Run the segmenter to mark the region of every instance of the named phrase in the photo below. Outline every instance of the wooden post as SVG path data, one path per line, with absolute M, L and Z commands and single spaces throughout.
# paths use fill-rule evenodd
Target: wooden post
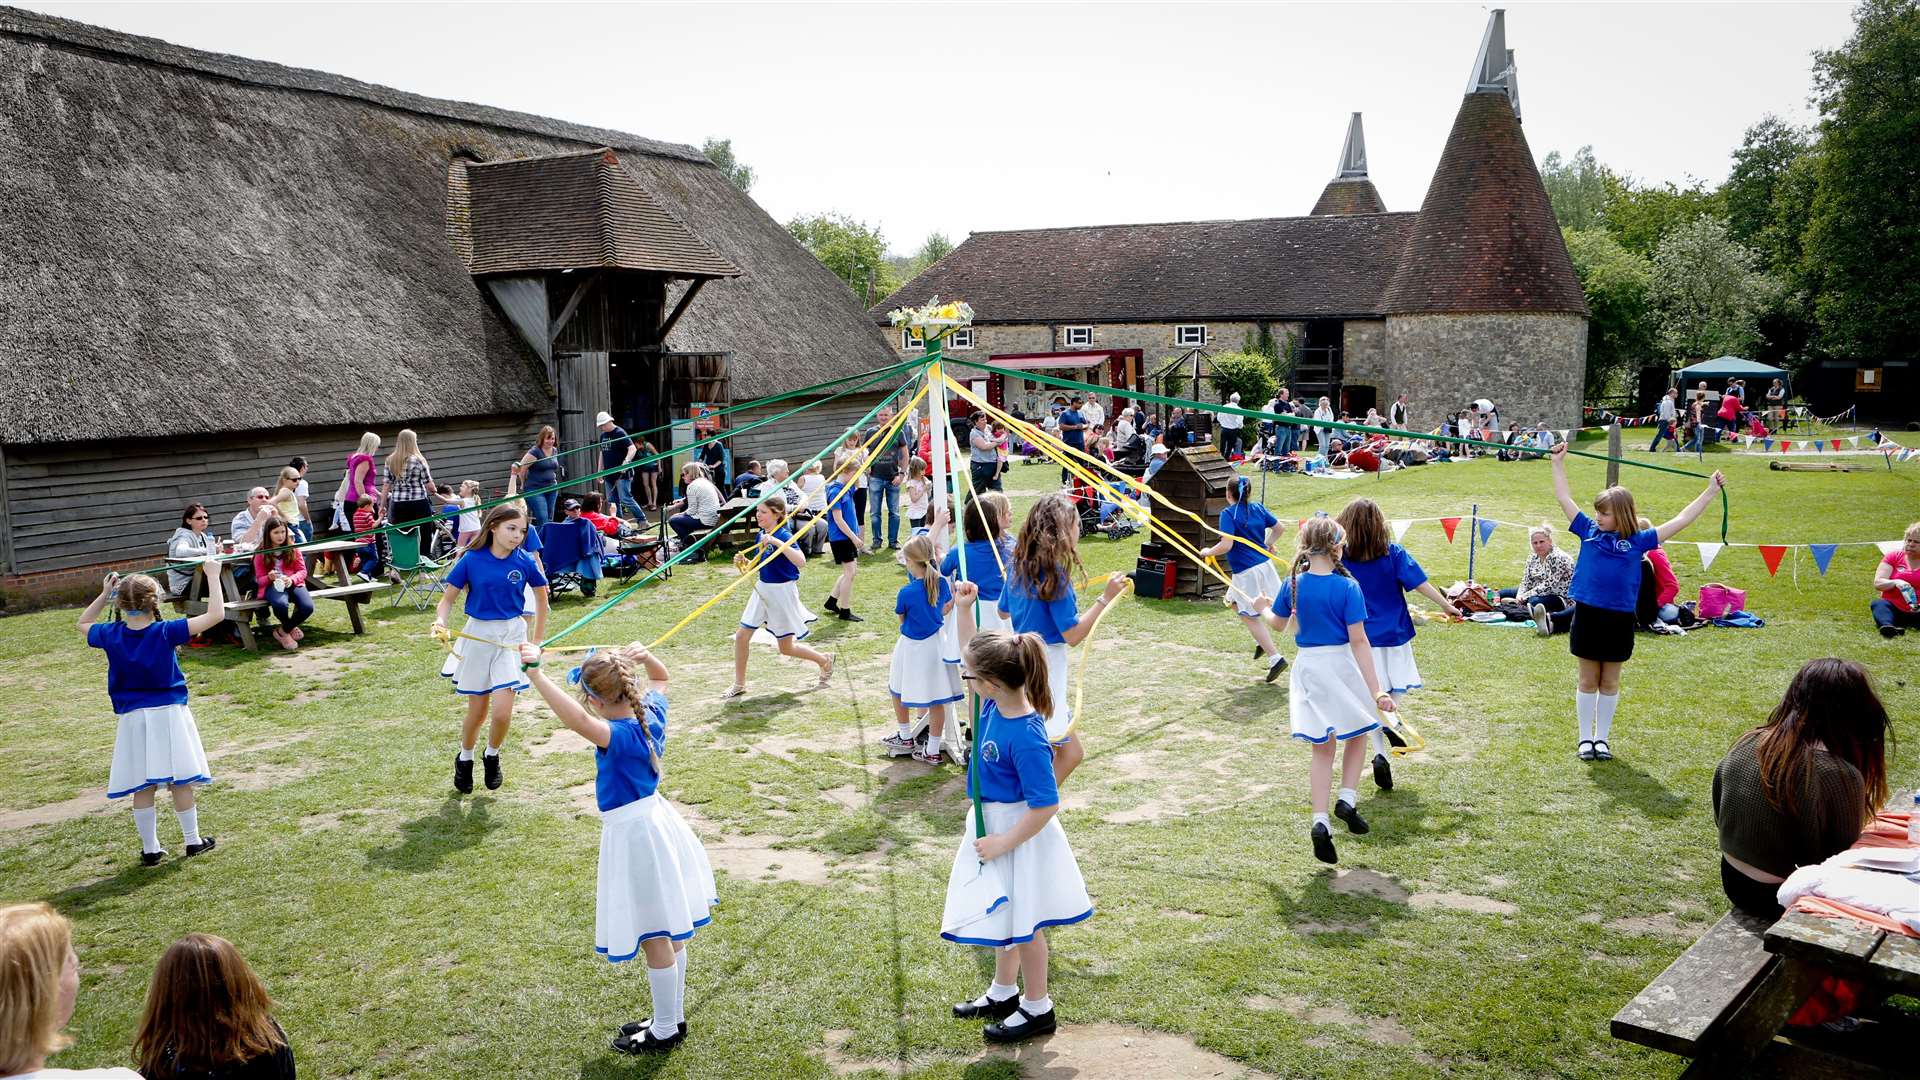
M 1617 418 L 1608 426 L 1608 453 L 1609 461 L 1607 466 L 1606 483 L 1608 487 L 1618 486 L 1619 480 L 1619 460 L 1622 454 L 1622 436 L 1620 424 Z

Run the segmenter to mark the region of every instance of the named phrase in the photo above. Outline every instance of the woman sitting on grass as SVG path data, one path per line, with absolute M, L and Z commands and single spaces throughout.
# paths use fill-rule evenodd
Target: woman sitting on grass
M 1765 725 L 1744 733 L 1715 769 L 1711 796 L 1722 854 L 1721 877 L 1724 892 L 1737 909 L 1770 918 L 1782 915 L 1777 888 L 1798 867 L 1816 864 L 1852 846 L 1889 796 L 1884 747 L 1890 732 L 1890 719 L 1861 665 L 1834 657 L 1809 661 L 1798 672 Z

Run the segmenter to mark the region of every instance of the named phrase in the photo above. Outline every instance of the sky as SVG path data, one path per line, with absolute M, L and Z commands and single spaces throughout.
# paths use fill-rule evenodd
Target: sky
M 719 136 L 758 174 L 752 195 L 776 219 L 834 211 L 881 228 L 890 249 L 905 255 L 936 229 L 957 243 L 972 231 L 1094 224 L 1304 215 L 1335 172 L 1350 112 L 1363 112 L 1371 176 L 1390 211 L 1417 209 L 1461 99 L 1490 8 L 1477 4 L 1088 3 L 658 4 L 10 3 L 197 48 L 337 73 L 429 96 L 478 102 L 692 145 Z M 1745 129 L 1766 113 L 1809 124 L 1812 51 L 1842 45 L 1852 25 L 1848 3 L 1509 3 L 1506 44 L 1515 51 L 1526 135 L 1536 158 L 1590 144 L 1603 164 L 1644 181 L 1720 182 Z

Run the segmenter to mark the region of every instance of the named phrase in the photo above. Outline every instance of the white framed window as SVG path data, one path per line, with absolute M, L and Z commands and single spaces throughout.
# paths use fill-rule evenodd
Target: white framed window
M 1208 336 L 1207 327 L 1201 323 L 1191 325 L 1176 325 L 1174 332 L 1174 345 L 1179 346 L 1205 346 Z
M 945 348 L 949 350 L 969 350 L 974 348 L 974 330 L 970 328 L 957 328 L 952 331 L 947 340 Z
M 901 350 L 924 350 L 925 346 L 924 340 L 910 328 L 903 328 L 901 332 Z
M 1090 347 L 1093 343 L 1093 328 L 1089 326 L 1068 326 L 1063 329 L 1063 343 L 1065 347 Z

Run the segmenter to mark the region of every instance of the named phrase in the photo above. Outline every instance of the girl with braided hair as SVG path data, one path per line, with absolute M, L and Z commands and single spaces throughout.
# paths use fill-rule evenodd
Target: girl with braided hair
M 652 1000 L 651 1019 L 624 1024 L 610 1044 L 615 1051 L 634 1054 L 670 1049 L 685 1039 L 686 942 L 710 920 L 710 909 L 718 902 L 712 870 L 702 845 L 673 806 L 659 792 L 667 719 L 668 668 L 641 644 L 594 652 L 567 676 L 582 692 L 578 702 L 541 670 L 541 647 L 528 641 L 518 651 L 531 683 L 563 724 L 595 746 L 597 804 L 602 817 L 595 935 L 597 952 L 616 964 L 644 954 Z
M 1251 479 L 1238 475 L 1228 485 L 1229 506 L 1221 512 L 1218 524 L 1221 540 L 1200 553 L 1209 557 L 1226 556 L 1231 578 L 1229 600 L 1256 643 L 1256 659 L 1267 662 L 1266 682 L 1273 683 L 1288 662 L 1273 641 L 1260 614 L 1252 605 L 1258 596 L 1274 596 L 1280 590 L 1279 578 L 1267 553 L 1278 548 L 1279 522 L 1265 505 L 1251 498 Z
M 1289 677 L 1289 711 L 1293 736 L 1313 745 L 1310 773 L 1313 819 L 1310 836 L 1316 858 L 1329 864 L 1337 861 L 1328 812 L 1335 744 L 1342 748 L 1342 784 L 1333 811 L 1355 835 L 1370 831 L 1357 809 L 1357 786 L 1369 746 L 1364 736 L 1379 726 L 1378 712 L 1393 712 L 1395 699 L 1380 686 L 1366 631 L 1367 610 L 1360 585 L 1341 563 L 1345 535 L 1339 523 L 1323 515 L 1307 519 L 1300 528 L 1297 555 L 1276 598 L 1256 597 L 1255 606 L 1278 632 L 1294 628 L 1298 653 Z

